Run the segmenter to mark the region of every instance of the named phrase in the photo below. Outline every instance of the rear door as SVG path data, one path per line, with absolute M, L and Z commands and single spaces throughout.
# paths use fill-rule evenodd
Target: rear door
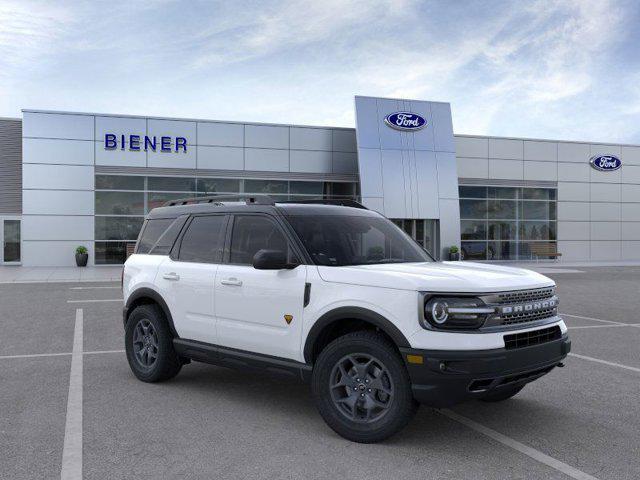
M 286 251 L 290 260 L 299 263 L 299 257 L 279 222 L 269 215 L 253 214 L 235 214 L 233 220 L 224 262 L 218 269 L 215 285 L 215 298 L 218 338 L 219 345 L 269 355 L 299 360 L 306 272 L 306 265 L 299 265 L 294 269 L 272 270 L 257 270 L 252 265 L 253 256 L 261 249 L 272 249 Z
M 176 331 L 181 338 L 195 340 L 215 344 L 217 340 L 214 306 L 214 283 L 217 270 L 221 261 L 228 218 L 226 214 L 214 214 L 193 216 L 186 226 L 181 237 L 173 248 L 171 255 L 160 265 L 156 282 L 171 311 Z

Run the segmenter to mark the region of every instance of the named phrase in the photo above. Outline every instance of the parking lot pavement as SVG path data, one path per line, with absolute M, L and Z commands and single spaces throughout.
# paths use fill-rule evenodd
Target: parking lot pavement
M 123 352 L 123 336 L 119 285 L 114 283 L 0 285 L 0 317 L 3 327 L 0 343 L 0 478 L 59 478 L 65 464 L 68 472 L 81 470 L 85 479 L 148 477 L 181 478 L 388 478 L 525 479 L 561 478 L 640 479 L 640 327 L 626 324 L 640 323 L 634 315 L 640 305 L 640 267 L 582 269 L 578 272 L 554 274 L 576 356 L 569 356 L 564 367 L 527 386 L 515 399 L 494 405 L 474 401 L 443 412 L 422 407 L 411 424 L 397 436 L 377 446 L 347 442 L 329 430 L 315 410 L 307 386 L 290 381 L 200 364 L 186 365 L 176 379 L 162 384 L 144 384 L 132 377 Z M 77 315 L 81 317 L 83 354 L 74 356 L 81 363 L 80 389 L 70 388 L 72 356 Z M 612 294 L 595 293 L 595 287 L 604 285 Z

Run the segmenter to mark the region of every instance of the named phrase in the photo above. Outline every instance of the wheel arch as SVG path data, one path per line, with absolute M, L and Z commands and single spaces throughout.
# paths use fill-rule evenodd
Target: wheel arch
M 339 307 L 324 314 L 318 319 L 310 330 L 305 342 L 303 353 L 306 364 L 313 364 L 322 347 L 326 345 L 331 339 L 331 335 L 343 325 L 347 324 L 354 325 L 363 325 L 367 326 L 371 329 L 379 330 L 385 335 L 395 344 L 397 348 L 405 348 L 410 347 L 410 343 L 398 327 L 385 317 L 374 311 L 360 307 Z
M 173 320 L 170 310 L 168 306 L 160 294 L 151 288 L 143 287 L 136 290 L 130 294 L 125 305 L 123 315 L 123 324 L 126 328 L 126 323 L 130 313 L 139 305 L 148 304 L 155 304 L 159 306 L 163 312 L 168 323 L 171 333 L 175 338 L 179 338 Z

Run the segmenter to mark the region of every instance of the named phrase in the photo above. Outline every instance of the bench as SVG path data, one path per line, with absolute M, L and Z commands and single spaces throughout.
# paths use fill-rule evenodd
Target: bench
M 535 255 L 537 261 L 541 257 L 557 258 L 563 255 L 557 251 L 557 247 L 555 243 L 531 243 L 530 246 L 530 251 L 532 255 Z

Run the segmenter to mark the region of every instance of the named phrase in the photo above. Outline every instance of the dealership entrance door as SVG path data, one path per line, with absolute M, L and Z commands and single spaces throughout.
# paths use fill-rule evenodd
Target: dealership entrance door
M 6 217 L 0 216 L 0 239 L 2 242 L 2 247 L 0 250 L 0 263 L 9 265 L 14 264 L 20 264 L 21 260 L 21 238 L 20 217 Z
M 430 219 L 391 219 L 397 226 L 401 228 L 415 240 L 435 258 L 439 260 L 439 246 L 438 244 L 439 234 L 438 230 L 439 224 L 438 220 Z

